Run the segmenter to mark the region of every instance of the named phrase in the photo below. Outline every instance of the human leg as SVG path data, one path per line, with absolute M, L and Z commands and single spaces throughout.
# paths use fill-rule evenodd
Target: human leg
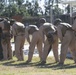
M 64 63 L 68 49 L 69 46 L 72 39 L 72 35 L 71 37 L 72 32 L 71 31 L 67 31 L 64 37 L 63 38 L 61 47 L 60 60 L 59 64 L 64 64 Z
M 56 62 L 59 62 L 58 51 L 58 36 L 56 35 L 52 38 L 54 38 L 54 43 L 52 44 L 53 52 L 55 59 Z

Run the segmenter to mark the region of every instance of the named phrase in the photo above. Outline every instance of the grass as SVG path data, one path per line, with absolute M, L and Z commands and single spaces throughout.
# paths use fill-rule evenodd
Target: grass
M 44 65 L 38 65 L 39 63 L 39 57 L 36 57 L 34 56 L 31 63 L 27 64 L 24 62 L 27 60 L 27 56 L 25 56 L 25 60 L 23 61 L 15 61 L 18 60 L 14 57 L 13 56 L 13 60 L 4 61 L 0 61 L 0 75 L 76 75 L 76 64 L 73 63 L 75 62 L 71 59 L 67 59 L 65 60 L 65 64 L 62 66 L 58 66 L 57 64 L 59 63 L 55 63 L 55 62 L 53 57 L 48 57 L 47 59 L 47 63 Z

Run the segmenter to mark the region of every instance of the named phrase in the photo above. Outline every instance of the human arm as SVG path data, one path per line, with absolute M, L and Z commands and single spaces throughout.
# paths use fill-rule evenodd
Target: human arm
M 30 45 L 30 40 L 29 33 L 28 32 L 29 28 L 25 28 L 25 35 L 28 42 Z
M 57 28 L 57 33 L 60 40 L 62 42 L 63 37 L 62 34 L 61 28 L 63 27 L 59 26 Z

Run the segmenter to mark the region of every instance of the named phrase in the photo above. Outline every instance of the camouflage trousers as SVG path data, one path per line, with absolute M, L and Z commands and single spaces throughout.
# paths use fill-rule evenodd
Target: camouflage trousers
M 8 39 L 2 39 L 1 42 L 3 50 L 3 59 L 5 60 L 12 59 L 12 51 L 11 47 L 10 38 L 8 37 L 9 38 L 5 37 Z

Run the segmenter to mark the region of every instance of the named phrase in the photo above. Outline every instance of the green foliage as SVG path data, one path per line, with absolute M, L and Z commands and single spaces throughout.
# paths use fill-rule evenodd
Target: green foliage
M 10 17 L 18 14 L 19 15 L 19 14 L 23 16 L 43 16 L 45 14 L 45 16 L 50 15 L 50 8 L 52 6 L 54 9 L 53 9 L 53 13 L 54 15 L 61 14 L 61 9 L 59 9 L 58 4 L 60 0 L 55 0 L 56 1 L 56 6 L 54 6 L 54 0 L 48 0 L 48 1 L 46 0 L 46 2 L 45 2 L 45 8 L 43 12 L 41 7 L 39 6 L 39 3 L 41 0 L 31 0 L 31 2 L 28 0 L 25 1 L 25 0 L 8 0 L 8 1 L 7 0 L 0 0 L 0 16 L 7 16 L 7 17 Z M 53 4 L 50 6 L 50 3 Z M 43 13 L 45 11 L 45 13 Z M 26 2 L 24 3 L 24 2 Z M 57 6 L 57 7 L 56 6 Z
M 61 0 L 47 0 L 49 1 L 45 0 L 45 15 L 50 15 L 51 9 L 52 7 L 53 15 L 63 14 L 62 11 L 63 10 L 59 8 L 59 2 L 60 4 Z
M 24 4 L 24 0 L 14 0 L 16 1 L 18 5 L 22 5 L 23 2 Z
M 32 3 L 28 1 L 27 0 L 25 5 L 28 12 L 30 16 L 39 16 L 40 13 L 42 16 L 42 10 L 39 6 L 38 1 L 32 1 Z
M 53 10 L 53 14 L 55 15 L 62 14 L 62 10 L 56 6 L 55 6 Z

